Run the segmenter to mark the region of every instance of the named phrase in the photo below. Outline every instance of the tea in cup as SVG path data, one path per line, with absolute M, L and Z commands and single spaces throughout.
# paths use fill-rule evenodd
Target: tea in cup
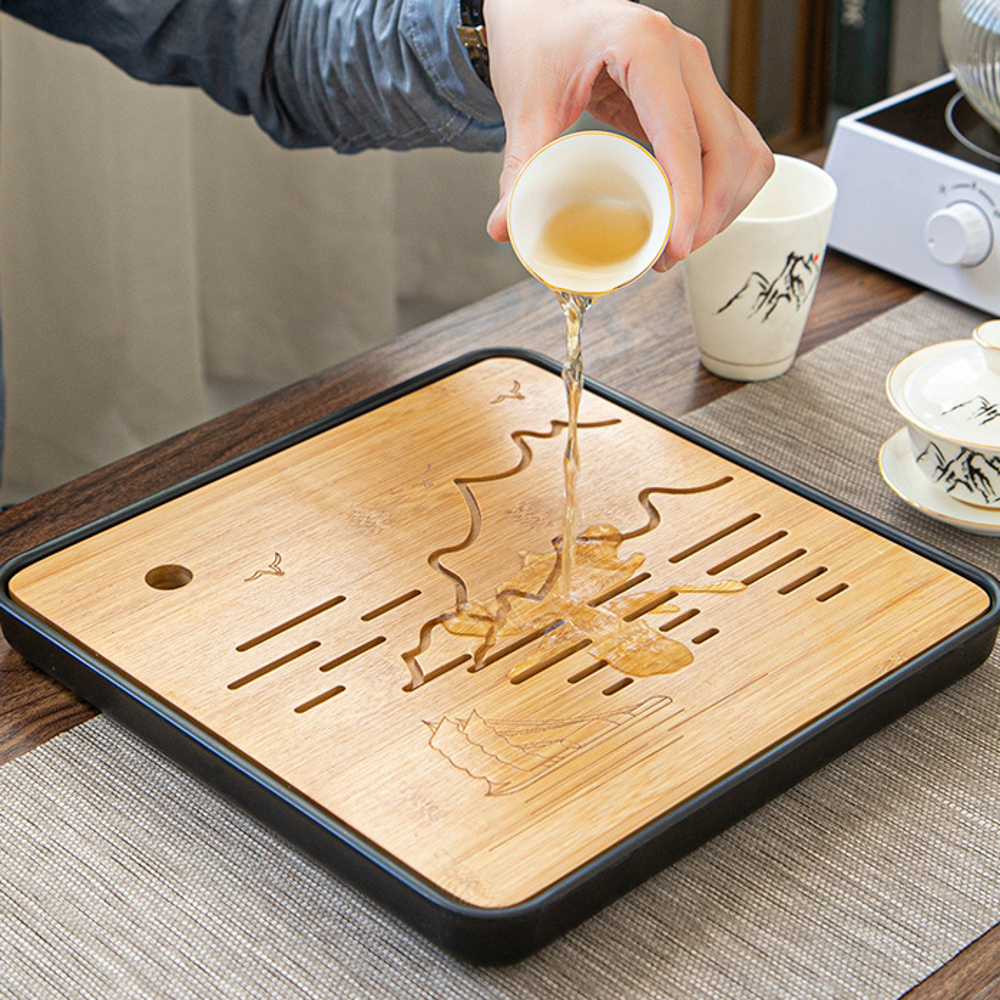
M 656 159 L 636 142 L 616 134 L 597 131 L 570 132 L 544 147 L 525 164 L 514 183 L 508 201 L 508 228 L 512 247 L 526 269 L 551 289 L 590 297 L 605 294 L 639 277 L 658 260 L 669 238 L 673 216 L 672 196 L 667 178 Z

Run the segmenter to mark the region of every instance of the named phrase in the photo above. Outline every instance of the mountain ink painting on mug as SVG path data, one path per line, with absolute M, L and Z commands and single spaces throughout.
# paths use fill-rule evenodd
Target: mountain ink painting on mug
M 788 304 L 799 310 L 808 302 L 820 272 L 820 253 L 801 255 L 793 251 L 788 254 L 782 269 L 776 277 L 770 279 L 760 271 L 752 271 L 743 285 L 717 312 L 722 313 L 739 302 L 750 302 L 749 316 L 757 316 L 765 323 L 779 307 Z

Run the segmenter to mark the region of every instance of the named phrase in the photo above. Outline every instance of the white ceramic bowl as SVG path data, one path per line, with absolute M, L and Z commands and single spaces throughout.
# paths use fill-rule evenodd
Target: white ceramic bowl
M 1000 320 L 991 320 L 977 327 L 971 340 L 955 340 L 921 349 L 897 364 L 887 377 L 886 386 L 889 401 L 906 422 L 915 464 L 934 485 L 954 498 L 968 504 L 1000 510 Z
M 673 220 L 673 201 L 667 178 L 656 159 L 640 145 L 617 134 L 598 131 L 569 132 L 541 149 L 522 167 L 512 187 L 508 202 L 508 227 L 512 248 L 527 270 L 552 289 L 587 295 L 601 295 L 639 277 L 657 261 L 667 243 Z M 563 255 L 554 252 L 549 237 L 553 220 L 561 213 L 589 203 L 623 211 L 639 218 L 643 233 L 627 253 L 613 260 L 590 259 L 587 253 Z M 614 235 L 598 220 L 591 234 L 599 249 L 605 241 L 610 245 Z

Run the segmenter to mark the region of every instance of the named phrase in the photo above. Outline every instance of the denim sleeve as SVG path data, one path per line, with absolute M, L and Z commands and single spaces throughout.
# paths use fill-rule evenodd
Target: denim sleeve
M 0 0 L 1 10 L 64 38 L 91 46 L 137 79 L 157 83 L 198 86 L 225 108 L 250 115 L 280 144 L 291 147 L 328 145 L 343 153 L 379 146 L 398 149 L 441 144 L 472 151 L 499 149 L 504 139 L 502 117 L 493 95 L 475 74 L 456 34 L 459 0 L 117 0 Z

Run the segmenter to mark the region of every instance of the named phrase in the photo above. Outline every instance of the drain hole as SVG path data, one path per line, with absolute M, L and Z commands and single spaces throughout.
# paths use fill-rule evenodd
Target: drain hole
M 193 572 L 184 566 L 173 564 L 164 564 L 150 569 L 145 575 L 145 583 L 151 588 L 164 591 L 179 589 L 190 583 L 193 579 Z
M 817 596 L 816 599 L 819 602 L 823 602 L 827 601 L 848 589 L 849 585 L 846 583 L 841 583 Z
M 782 595 L 786 595 L 796 590 L 827 572 L 827 568 L 821 566 L 778 589 L 778 593 Z
M 711 628 L 697 635 L 691 640 L 692 644 L 701 644 L 719 633 L 719 629 L 715 628 Z

